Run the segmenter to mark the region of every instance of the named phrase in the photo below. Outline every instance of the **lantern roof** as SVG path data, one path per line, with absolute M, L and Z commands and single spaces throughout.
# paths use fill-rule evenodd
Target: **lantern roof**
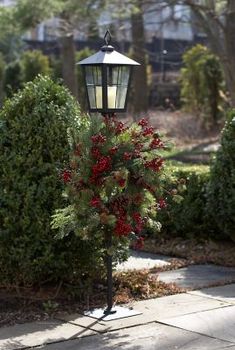
M 140 65 L 139 63 L 118 52 L 114 50 L 113 46 L 109 45 L 111 40 L 111 36 L 109 31 L 107 31 L 104 38 L 106 45 L 102 46 L 100 50 L 96 53 L 92 55 L 87 58 L 80 61 L 76 64 L 83 65 L 101 65 L 105 64 L 112 65 Z

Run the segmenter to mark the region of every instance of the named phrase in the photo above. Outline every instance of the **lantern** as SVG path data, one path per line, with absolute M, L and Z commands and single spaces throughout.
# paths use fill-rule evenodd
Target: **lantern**
M 126 112 L 128 95 L 133 67 L 140 64 L 135 61 L 115 51 L 113 46 L 110 45 L 111 37 L 110 32 L 107 31 L 104 38 L 105 42 L 105 45 L 101 47 L 100 51 L 77 63 L 83 67 L 85 79 L 89 110 L 91 112 L 99 112 L 103 114 L 112 114 L 118 112 Z

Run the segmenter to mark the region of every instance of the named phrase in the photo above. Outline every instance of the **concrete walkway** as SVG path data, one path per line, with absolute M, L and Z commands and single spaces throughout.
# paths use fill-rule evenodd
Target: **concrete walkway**
M 158 254 L 149 253 L 136 250 L 131 250 L 130 256 L 127 261 L 118 265 L 117 266 L 117 270 L 130 270 L 134 269 L 138 270 L 143 269 L 149 269 L 153 268 L 157 266 L 160 267 L 170 265 L 169 261 L 173 258 L 171 257 Z
M 106 350 L 111 349 L 138 350 L 171 350 L 175 349 L 192 350 L 210 350 L 235 349 L 235 284 L 213 288 L 133 303 L 132 308 L 143 313 L 141 315 L 110 321 L 98 320 L 78 314 L 70 315 L 60 315 L 59 319 L 55 320 L 17 325 L 0 329 L 0 350 L 30 349 L 57 350 Z
M 173 350 L 177 349 L 190 350 L 219 350 L 228 349 L 235 350 L 235 283 L 224 286 L 191 291 L 176 295 L 136 302 L 128 306 L 133 310 L 141 313 L 134 316 L 107 321 L 104 317 L 98 320 L 90 317 L 78 314 L 61 314 L 55 319 L 49 321 L 35 322 L 0 328 L 0 350 L 34 349 L 53 350 L 107 350 L 112 349 L 135 350 Z M 195 288 L 220 282 L 227 282 L 235 278 L 235 269 L 227 268 L 211 265 L 194 265 L 186 268 L 160 273 L 158 278 L 166 282 L 174 282 L 181 286 L 187 286 Z M 168 264 L 171 258 L 157 255 L 138 252 L 134 252 L 128 262 L 119 266 L 119 269 L 147 268 Z

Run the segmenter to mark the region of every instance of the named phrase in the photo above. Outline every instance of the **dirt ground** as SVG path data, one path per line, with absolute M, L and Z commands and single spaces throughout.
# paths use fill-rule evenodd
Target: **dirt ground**
M 143 117 L 150 119 L 150 124 L 158 129 L 160 133 L 165 134 L 166 138 L 170 141 L 179 149 L 185 149 L 196 146 L 202 143 L 210 143 L 212 144 L 218 142 L 221 129 L 219 127 L 209 130 L 205 128 L 197 117 L 181 111 L 149 110 Z M 134 119 L 131 117 L 126 117 L 124 121 L 131 121 Z

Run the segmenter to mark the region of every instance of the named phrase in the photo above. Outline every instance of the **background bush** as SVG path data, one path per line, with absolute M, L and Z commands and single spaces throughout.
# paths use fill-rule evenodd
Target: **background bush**
M 21 64 L 19 60 L 17 60 L 10 63 L 6 66 L 5 72 L 4 87 L 4 91 L 7 97 L 11 97 L 18 89 L 22 87 L 23 81 Z
M 198 44 L 186 52 L 183 56 L 184 67 L 181 71 L 181 98 L 186 109 L 198 115 L 204 125 L 208 127 L 218 123 L 222 115 L 223 108 L 225 104 L 224 85 L 224 81 L 221 66 L 218 58 L 207 48 L 199 44 Z
M 56 242 L 50 226 L 52 212 L 63 205 L 62 191 L 63 187 L 58 175 L 58 169 L 68 160 L 69 148 L 67 131 L 68 127 L 76 118 L 79 113 L 78 107 L 69 93 L 65 88 L 54 83 L 47 77 L 38 77 L 35 81 L 27 84 L 24 89 L 5 102 L 4 108 L 0 112 L 0 248 L 0 276 L 2 284 L 27 285 L 50 278 L 57 279 L 69 274 L 71 266 L 77 258 L 78 251 L 75 256 L 74 248 L 71 242 Z M 70 258 L 74 253 L 74 261 Z
M 40 74 L 43 75 L 50 75 L 51 71 L 49 63 L 49 58 L 43 54 L 40 50 L 34 50 L 32 51 L 25 51 L 21 57 L 22 73 L 22 77 L 24 82 L 28 82 L 33 80 L 36 76 Z
M 38 50 L 32 51 L 25 51 L 20 57 L 20 58 L 10 63 L 6 67 L 5 72 L 4 87 L 5 93 L 7 97 L 11 97 L 13 93 L 15 93 L 18 89 L 22 87 L 24 83 L 34 80 L 35 77 L 40 74 L 43 75 L 51 75 L 52 71 L 51 66 L 50 68 L 49 58 L 42 53 L 42 52 Z
M 219 226 L 220 231 L 235 241 L 235 109 L 228 114 L 221 138 L 221 147 L 218 151 L 211 168 L 211 176 L 208 191 L 208 210 L 215 223 Z
M 186 166 L 168 165 L 166 169 L 166 187 L 174 194 L 168 196 L 168 204 L 167 208 L 162 210 L 158 213 L 160 222 L 162 223 L 162 232 L 169 237 L 200 238 L 216 238 L 215 234 L 216 230 L 213 226 L 206 209 L 207 193 L 207 189 L 209 178 L 209 167 L 205 166 Z

